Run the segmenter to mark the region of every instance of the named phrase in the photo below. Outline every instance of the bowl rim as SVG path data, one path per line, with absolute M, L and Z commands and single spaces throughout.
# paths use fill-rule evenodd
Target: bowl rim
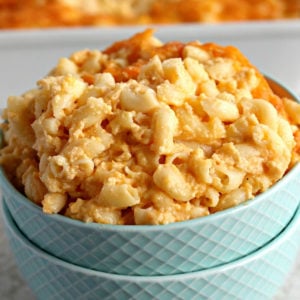
M 217 220 L 223 217 L 230 217 L 230 215 L 237 213 L 258 203 L 264 201 L 269 194 L 280 189 L 294 174 L 300 172 L 300 162 L 298 162 L 281 178 L 265 191 L 252 198 L 245 201 L 237 205 L 214 213 L 209 215 L 188 220 L 159 225 L 127 225 L 105 224 L 93 222 L 85 222 L 59 214 L 47 214 L 42 211 L 42 207 L 32 201 L 18 191 L 8 179 L 2 166 L 0 164 L 0 189 L 2 189 L 10 194 L 13 194 L 29 208 L 34 210 L 39 213 L 44 215 L 45 218 L 50 218 L 55 221 L 60 221 L 72 226 L 79 227 L 83 226 L 95 230 L 100 230 L 124 232 L 152 232 L 164 230 L 174 230 L 184 228 L 187 226 L 193 226 L 212 221 Z M 283 84 L 269 75 L 263 74 L 264 78 L 266 79 L 270 86 L 276 87 L 281 97 L 285 97 L 288 95 L 296 102 L 300 103 L 300 95 L 299 97 Z M 2 140 L 2 130 L 0 130 L 0 136 Z
M 267 190 L 256 196 L 255 197 L 237 205 L 215 213 L 205 216 L 184 221 L 176 222 L 160 225 L 125 225 L 105 224 L 93 222 L 85 222 L 59 214 L 47 214 L 42 211 L 42 207 L 27 198 L 12 185 L 6 176 L 2 166 L 0 166 L 0 189 L 2 188 L 5 193 L 12 194 L 27 207 L 31 210 L 37 211 L 35 213 L 42 214 L 44 218 L 48 218 L 55 222 L 62 222 L 68 225 L 82 228 L 83 226 L 95 230 L 103 231 L 134 232 L 151 232 L 181 229 L 190 226 L 196 226 L 209 222 L 213 222 L 224 217 L 229 217 L 233 214 L 237 214 L 246 209 L 248 209 L 260 202 L 265 201 L 270 194 L 279 190 L 285 185 L 286 181 L 289 181 L 291 177 L 300 172 L 300 163 L 297 163 L 293 168 Z
M 167 275 L 141 276 L 137 275 L 123 275 L 98 271 L 86 268 L 73 264 L 51 255 L 34 244 L 30 240 L 25 237 L 16 224 L 12 216 L 7 207 L 6 203 L 2 199 L 1 203 L 2 209 L 2 216 L 6 229 L 6 233 L 8 240 L 13 237 L 23 244 L 23 246 L 30 249 L 30 251 L 41 257 L 49 262 L 72 271 L 95 277 L 104 277 L 111 280 L 143 282 L 155 281 L 160 282 L 164 281 L 183 280 L 188 280 L 200 276 L 200 277 L 207 276 L 217 273 L 222 274 L 222 272 L 250 263 L 254 260 L 259 258 L 274 250 L 287 241 L 297 230 L 300 231 L 300 205 L 299 205 L 290 221 L 283 230 L 268 243 L 254 251 L 248 255 L 225 264 L 208 269 L 186 273 Z
M 266 79 L 273 92 L 277 95 L 283 98 L 286 97 L 288 97 L 297 102 L 300 103 L 300 96 L 290 89 L 284 84 L 279 80 L 274 78 L 271 76 L 265 73 L 263 73 L 264 78 Z

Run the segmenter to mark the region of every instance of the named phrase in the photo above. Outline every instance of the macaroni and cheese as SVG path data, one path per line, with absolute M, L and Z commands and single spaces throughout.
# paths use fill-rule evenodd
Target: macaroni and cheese
M 37 87 L 19 96 L 9 97 L 3 116 L 7 121 L 2 124 L 5 144 L 1 151 L 0 162 L 12 183 L 30 199 L 43 207 L 44 213 L 59 213 L 82 221 L 115 224 L 164 224 L 201 217 L 239 204 L 265 191 L 281 178 L 299 159 L 299 144 L 300 105 L 292 100 L 275 95 L 263 76 L 237 48 L 230 46 L 225 47 L 212 43 L 203 44 L 198 41 L 163 43 L 154 37 L 152 29 L 148 29 L 126 40 L 117 42 L 104 50 L 84 50 L 73 53 L 69 58 L 61 58 L 55 68 L 44 78 L 38 81 Z
M 87 26 L 118 25 L 131 24 L 150 24 L 157 23 L 164 24 L 185 23 L 189 22 L 198 23 L 210 23 L 234 21 L 271 20 L 300 18 L 300 4 L 298 0 L 211 0 L 145 0 L 141 1 L 137 0 L 25 0 L 21 1 L 17 0 L 0 0 L 0 28 L 37 28 Z

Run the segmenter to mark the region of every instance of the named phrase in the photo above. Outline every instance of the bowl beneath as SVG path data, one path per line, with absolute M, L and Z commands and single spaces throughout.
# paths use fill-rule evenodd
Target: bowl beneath
M 18 228 L 7 208 L 3 201 L 3 215 L 6 233 L 18 266 L 23 276 L 38 299 L 71 299 L 155 299 L 159 300 L 172 299 L 209 299 L 213 300 L 226 299 L 262 300 L 270 299 L 278 292 L 290 270 L 292 266 L 300 247 L 300 208 L 296 212 L 291 221 L 282 232 L 275 237 L 271 242 L 255 252 L 239 260 L 208 270 L 190 273 L 166 276 L 131 276 L 110 274 L 80 267 L 69 263 L 50 255 L 35 245 L 24 236 Z

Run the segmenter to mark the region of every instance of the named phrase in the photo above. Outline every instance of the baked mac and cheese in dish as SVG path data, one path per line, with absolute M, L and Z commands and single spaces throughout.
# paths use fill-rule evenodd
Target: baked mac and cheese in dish
M 151 24 L 170 24 L 193 23 L 214 23 L 244 21 L 267 20 L 271 21 L 278 20 L 284 20 L 298 19 L 300 16 L 300 5 L 299 0 L 145 0 L 141 1 L 137 0 L 21 0 L 0 0 L 0 29 L 41 28 L 66 27 L 87 26 Z
M 44 213 L 59 213 L 81 221 L 114 224 L 164 224 L 202 217 L 239 204 L 265 191 L 285 175 L 299 159 L 299 144 L 300 105 L 292 100 L 275 95 L 263 76 L 236 47 L 194 41 L 183 43 L 177 41 L 164 44 L 153 36 L 153 31 L 149 29 L 126 40 L 117 42 L 104 50 L 84 50 L 73 53 L 69 58 L 61 58 L 55 68 L 44 78 L 38 81 L 37 87 L 19 96 L 9 97 L 3 117 L 7 121 L 2 124 L 5 144 L 1 151 L 0 161 L 12 183 L 32 201 L 42 206 Z

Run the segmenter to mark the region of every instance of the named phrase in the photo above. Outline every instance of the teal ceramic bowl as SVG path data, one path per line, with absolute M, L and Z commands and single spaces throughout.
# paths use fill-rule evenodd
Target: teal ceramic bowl
M 289 222 L 294 214 L 299 202 L 300 186 L 300 165 L 297 165 L 283 178 L 266 192 L 243 204 L 208 216 L 192 220 L 165 225 L 133 226 L 111 225 L 91 223 L 85 223 L 59 215 L 48 215 L 43 213 L 41 208 L 30 201 L 21 194 L 10 184 L 2 170 L 0 172 L 0 183 L 2 190 L 2 195 L 15 221 L 25 236 L 40 248 L 53 255 L 74 264 L 96 270 L 110 273 L 130 275 L 167 275 L 197 271 L 214 267 L 235 260 L 252 252 L 266 244 L 282 231 Z
M 151 276 L 158 275 L 168 275 L 198 271 L 215 267 L 240 258 L 251 253 L 266 244 L 281 232 L 290 221 L 300 201 L 300 163 L 285 176 L 268 190 L 255 198 L 240 205 L 209 216 L 188 221 L 165 225 L 137 226 L 106 225 L 91 223 L 85 223 L 59 215 L 48 215 L 43 213 L 41 208 L 30 201 L 16 190 L 7 179 L 2 169 L 0 169 L 0 187 L 2 191 L 2 195 L 16 223 L 26 237 L 39 247 L 52 255 L 74 264 L 91 269 L 114 274 Z M 273 89 L 282 96 L 288 95 L 298 101 L 294 95 L 274 80 L 268 79 Z
M 292 267 L 300 247 L 300 210 L 298 209 L 291 221 L 282 232 L 266 245 L 255 252 L 239 260 L 208 270 L 190 273 L 164 276 L 132 276 L 111 274 L 87 269 L 69 263 L 48 254 L 36 246 L 25 237 L 18 228 L 6 207 L 3 207 L 5 228 L 14 255 L 18 266 L 25 279 L 35 295 L 41 300 L 56 299 L 72 300 L 77 299 L 100 299 L 104 300 L 111 299 L 139 299 L 148 300 L 189 299 L 232 300 L 236 299 L 251 300 L 262 300 L 271 299 L 279 291 Z

